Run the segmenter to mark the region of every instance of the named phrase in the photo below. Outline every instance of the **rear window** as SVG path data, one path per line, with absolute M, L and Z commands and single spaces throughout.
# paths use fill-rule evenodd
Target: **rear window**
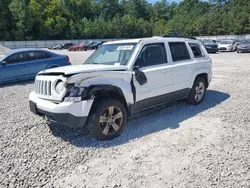
M 186 44 L 183 42 L 169 42 L 169 45 L 173 61 L 175 62 L 179 61 L 188 60 L 190 59 L 190 57 Z
M 199 44 L 195 43 L 189 43 L 189 45 L 192 51 L 195 58 L 197 58 L 204 57 L 204 54 L 201 49 Z

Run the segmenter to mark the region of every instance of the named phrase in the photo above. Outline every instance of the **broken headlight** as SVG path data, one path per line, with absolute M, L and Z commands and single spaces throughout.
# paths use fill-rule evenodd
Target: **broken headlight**
M 73 85 L 69 85 L 68 87 L 67 85 L 67 93 L 64 100 L 66 102 L 77 102 L 82 100 L 82 94 L 84 90 L 84 88 L 82 87 L 77 87 Z

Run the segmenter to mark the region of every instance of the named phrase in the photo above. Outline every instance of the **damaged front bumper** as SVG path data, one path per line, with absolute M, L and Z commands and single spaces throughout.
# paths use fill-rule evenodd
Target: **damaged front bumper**
M 31 92 L 29 98 L 30 109 L 34 114 L 42 116 L 47 116 L 48 120 L 71 127 L 81 127 L 85 125 L 88 116 L 92 105 L 93 103 L 93 99 L 86 100 L 77 102 L 62 102 L 58 104 L 54 103 L 54 102 L 42 99 L 36 96 L 35 92 Z

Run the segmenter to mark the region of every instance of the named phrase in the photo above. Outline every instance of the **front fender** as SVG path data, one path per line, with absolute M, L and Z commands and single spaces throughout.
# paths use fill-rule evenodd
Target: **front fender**
M 127 104 L 134 104 L 133 95 L 131 84 L 132 76 L 132 72 L 126 71 L 99 71 L 101 72 L 81 73 L 73 76 L 67 79 L 66 84 L 73 84 L 78 87 L 83 87 L 87 88 L 92 86 L 99 85 L 97 86 L 103 85 L 107 85 L 114 86 L 118 88 L 120 88 L 125 99 Z

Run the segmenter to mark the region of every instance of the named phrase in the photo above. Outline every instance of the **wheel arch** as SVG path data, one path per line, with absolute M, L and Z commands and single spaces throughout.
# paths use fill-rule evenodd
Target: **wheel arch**
M 85 96 L 88 98 L 94 97 L 94 102 L 92 106 L 95 105 L 100 100 L 104 100 L 108 98 L 115 99 L 121 102 L 124 106 L 128 113 L 128 104 L 126 100 L 125 96 L 121 88 L 117 87 L 118 86 L 108 85 L 96 85 L 88 87 L 87 92 L 88 94 Z M 90 108 L 92 109 L 94 107 Z
M 208 78 L 208 74 L 206 73 L 201 73 L 197 75 L 196 76 L 194 80 L 193 79 L 193 84 L 195 80 L 199 77 L 203 78 L 205 80 L 205 84 L 207 85 L 205 85 L 207 89 L 209 85 Z

